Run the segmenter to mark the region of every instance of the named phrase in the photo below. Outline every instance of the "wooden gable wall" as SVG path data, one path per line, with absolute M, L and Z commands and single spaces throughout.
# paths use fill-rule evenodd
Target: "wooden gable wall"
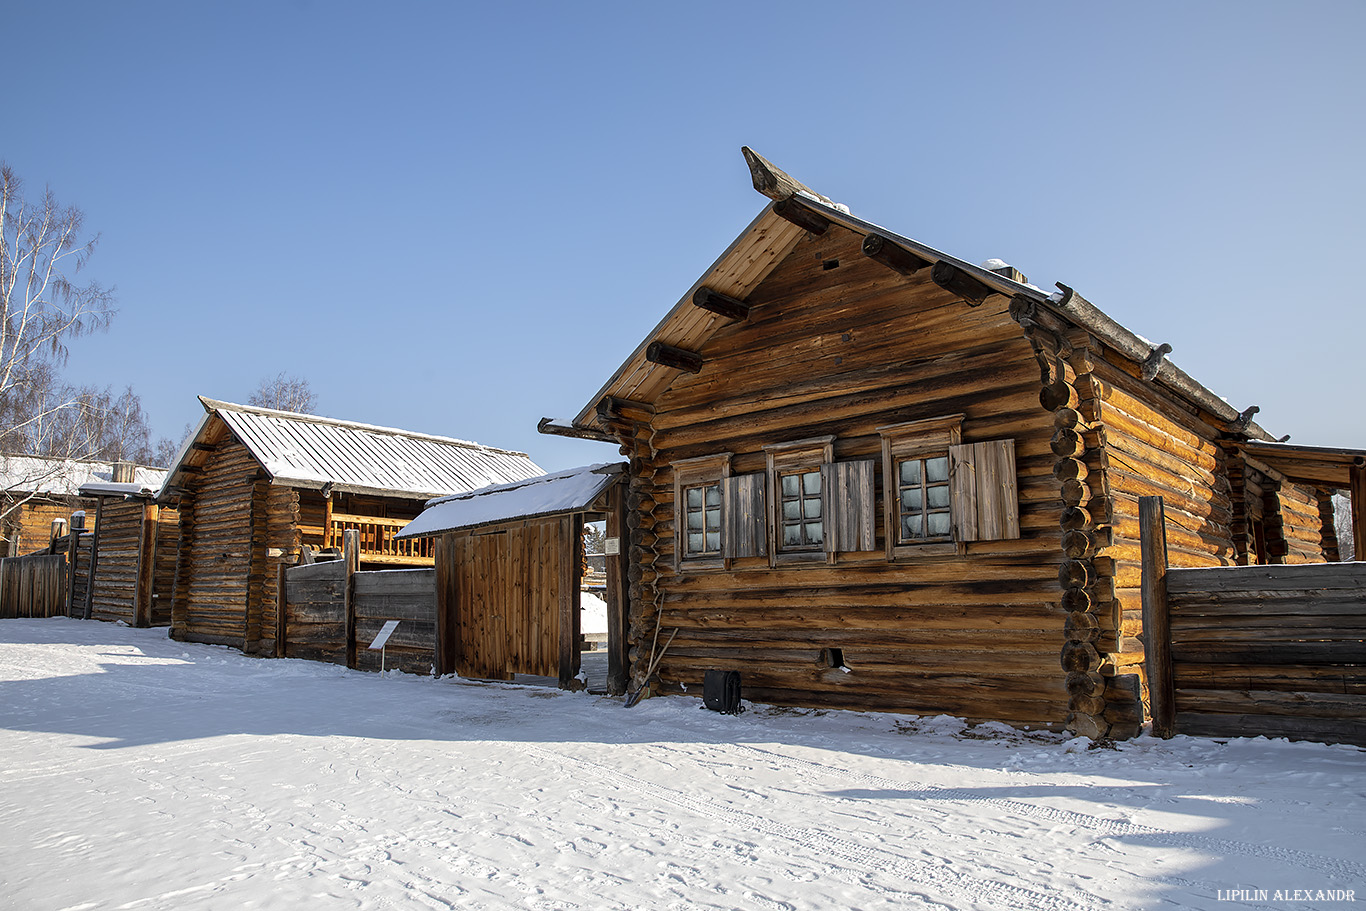
M 807 236 L 747 299 L 754 308 L 749 319 L 721 327 L 702 348 L 703 369 L 695 375 L 679 373 L 637 432 L 632 496 L 638 529 L 632 569 L 636 674 L 657 624 L 681 630 L 660 666 L 661 677 L 697 687 L 708 667 L 742 670 L 747 694 L 761 701 L 954 714 L 1032 724 L 1060 724 L 1069 700 L 1058 663 L 1065 616 L 1058 605 L 1058 503 L 1048 416 L 1039 407 L 1039 369 L 1002 296 L 975 309 L 929 282 L 927 274 L 909 280 L 860 254 L 861 235 L 834 226 L 821 237 Z M 830 435 L 835 462 L 875 460 L 874 495 L 881 505 L 885 483 L 879 427 L 962 413 L 962 442 L 1013 440 L 1020 538 L 966 543 L 961 557 L 951 544 L 927 547 L 915 556 L 888 561 L 883 509 L 876 508 L 874 548 L 798 565 L 770 566 L 767 557 L 741 557 L 713 570 L 675 570 L 678 525 L 673 468 L 679 461 L 730 453 L 729 472 L 736 476 L 766 471 L 766 445 Z M 831 649 L 838 649 L 848 670 L 829 666 Z

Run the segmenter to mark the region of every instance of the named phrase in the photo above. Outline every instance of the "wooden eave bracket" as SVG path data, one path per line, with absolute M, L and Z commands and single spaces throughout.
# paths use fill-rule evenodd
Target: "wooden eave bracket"
M 1153 381 L 1159 372 L 1167 354 L 1171 353 L 1173 349 L 1169 343 L 1163 343 L 1151 348 L 1149 353 L 1142 363 L 1141 368 L 1142 378 L 1147 381 Z
M 990 296 L 999 292 L 948 262 L 943 260 L 934 264 L 931 273 L 931 278 L 937 285 L 964 300 L 971 306 L 979 306 Z
M 538 422 L 537 429 L 539 434 L 552 435 L 611 443 L 618 442 L 615 437 L 597 430 L 559 423 L 554 418 L 544 417 Z
M 732 320 L 744 320 L 748 318 L 752 308 L 748 303 L 719 292 L 703 287 L 696 290 L 692 297 L 693 304 L 700 308 Z
M 922 269 L 931 266 L 930 262 L 881 235 L 871 232 L 865 238 L 862 245 L 862 251 L 864 255 L 905 276 L 911 276 Z
M 653 416 L 655 412 L 654 407 L 646 403 L 638 402 L 615 396 L 608 395 L 600 399 L 596 407 L 599 418 L 605 421 L 612 420 L 647 420 Z
M 1233 420 L 1228 422 L 1225 427 L 1227 432 L 1235 434 L 1244 434 L 1251 425 L 1254 415 L 1260 411 L 1258 406 L 1252 405 L 1243 411 Z
M 699 353 L 667 344 L 659 341 L 649 343 L 645 353 L 646 360 L 659 365 L 678 369 L 691 373 L 697 373 L 701 371 L 703 364 L 703 358 Z
M 773 203 L 773 209 L 774 213 L 788 222 L 817 236 L 823 235 L 830 227 L 831 221 L 801 202 L 795 196 Z

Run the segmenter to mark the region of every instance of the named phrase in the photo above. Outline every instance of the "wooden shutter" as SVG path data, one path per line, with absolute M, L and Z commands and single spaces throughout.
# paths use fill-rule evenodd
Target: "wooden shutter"
M 1020 537 L 1017 489 L 1013 439 L 949 446 L 952 522 L 955 540 L 960 541 L 1015 539 Z
M 748 474 L 732 476 L 722 479 L 723 501 L 723 520 L 722 553 L 725 558 L 763 556 L 767 554 L 767 524 L 765 506 L 765 473 Z
M 824 549 L 828 552 L 870 551 L 875 549 L 875 460 L 826 463 L 821 467 L 825 532 Z

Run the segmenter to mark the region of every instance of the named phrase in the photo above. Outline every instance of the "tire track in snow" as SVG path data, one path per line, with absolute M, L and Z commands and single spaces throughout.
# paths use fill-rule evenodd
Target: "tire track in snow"
M 518 748 L 556 765 L 574 767 L 578 772 L 611 786 L 623 787 L 657 800 L 661 797 L 700 816 L 735 827 L 740 831 L 749 830 L 811 849 L 856 868 L 849 873 L 889 874 L 912 884 L 916 890 L 937 893 L 939 899 L 949 899 L 953 907 L 966 907 L 975 903 L 1021 911 L 1099 911 L 1109 905 L 1061 896 L 963 873 L 950 867 L 917 861 L 891 851 L 842 838 L 827 831 L 785 824 L 677 789 L 642 780 L 617 769 L 609 770 L 591 762 L 524 743 Z M 869 884 L 855 876 L 854 883 L 865 886 Z M 936 896 L 926 895 L 926 901 L 935 901 Z
M 1151 846 L 1204 849 L 1220 855 L 1233 855 L 1276 861 L 1353 881 L 1366 880 L 1366 866 L 1346 860 L 1273 845 L 1262 845 L 1189 833 L 1183 833 L 1123 820 L 1116 820 L 1076 811 L 1059 809 L 1006 798 L 984 796 L 965 789 L 943 787 L 922 782 L 900 781 L 872 774 L 816 762 L 748 745 L 734 744 L 727 747 L 728 751 L 740 751 L 778 763 L 792 771 L 834 776 L 844 783 L 854 779 L 886 789 L 905 792 L 922 791 L 927 799 L 958 802 L 987 806 L 1015 815 L 1024 816 L 1046 822 L 1090 829 L 1108 837 L 1146 839 Z

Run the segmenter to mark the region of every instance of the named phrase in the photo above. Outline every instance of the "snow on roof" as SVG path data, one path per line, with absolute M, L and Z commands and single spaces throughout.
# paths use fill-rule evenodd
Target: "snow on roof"
M 402 529 L 396 536 L 401 539 L 428 536 L 458 529 L 526 518 L 560 515 L 584 510 L 625 471 L 625 463 L 604 463 L 548 474 L 514 483 L 491 486 L 467 493 L 434 499 L 428 502 L 423 513 Z
M 152 498 L 158 493 L 158 487 L 151 487 L 135 482 L 123 483 L 96 481 L 81 485 L 79 492 L 83 496 L 112 496 Z
M 336 491 L 430 497 L 539 476 L 543 471 L 526 454 L 457 439 L 328 418 L 233 404 L 200 398 L 207 412 L 222 419 L 278 484 L 317 489 L 329 485 Z M 172 471 L 173 479 L 192 451 L 187 443 Z
M 83 486 L 100 483 L 112 484 L 113 466 L 111 462 L 48 458 L 34 456 L 0 455 L 0 484 L 3 490 L 57 496 L 81 496 Z M 154 491 L 160 488 L 166 476 L 166 470 L 138 466 L 135 470 L 133 486 Z

